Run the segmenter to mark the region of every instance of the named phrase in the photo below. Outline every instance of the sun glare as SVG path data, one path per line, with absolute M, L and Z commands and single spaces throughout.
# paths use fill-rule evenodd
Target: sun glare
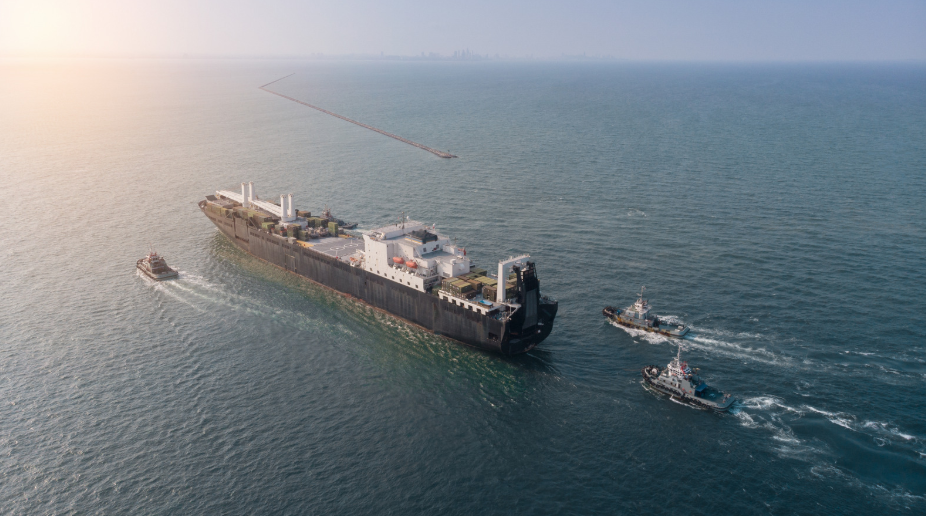
M 0 37 L 6 41 L 4 46 L 23 52 L 32 53 L 66 52 L 70 49 L 65 47 L 67 26 L 67 10 L 61 2 L 47 2 L 43 1 L 17 2 L 9 2 L 0 12 L 5 19 L 2 23 L 3 30 L 7 34 Z

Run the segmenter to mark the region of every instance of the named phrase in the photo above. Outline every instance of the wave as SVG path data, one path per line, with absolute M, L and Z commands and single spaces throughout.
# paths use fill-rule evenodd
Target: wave
M 859 422 L 857 416 L 843 412 L 832 412 L 807 405 L 803 405 L 807 410 L 821 415 L 832 423 L 851 431 L 865 434 L 871 436 L 878 445 L 882 446 L 890 442 L 895 442 L 911 444 L 917 444 L 926 442 L 926 438 L 903 431 L 891 422 L 886 422 L 866 420 Z
M 623 330 L 633 337 L 641 339 L 651 344 L 659 344 L 678 340 L 660 334 L 634 328 L 632 328 L 621 325 L 609 320 L 609 323 L 613 326 Z
M 679 316 L 671 315 L 660 315 L 658 320 L 674 325 L 683 325 L 684 323 Z
M 611 325 L 621 329 L 633 337 L 645 341 L 650 344 L 659 344 L 670 343 L 674 345 L 680 343 L 687 347 L 730 358 L 759 362 L 767 365 L 788 366 L 794 366 L 794 358 L 770 351 L 764 347 L 754 347 L 709 337 L 702 335 L 701 333 L 720 335 L 728 334 L 740 337 L 744 336 L 749 338 L 762 337 L 758 334 L 749 334 L 718 331 L 710 331 L 691 329 L 699 333 L 691 333 L 683 339 L 679 339 L 618 324 L 613 321 L 608 321 Z M 677 324 L 681 322 L 677 316 L 663 316 L 670 324 Z
M 765 335 L 760 333 L 740 332 L 714 328 L 707 328 L 691 326 L 691 330 L 695 332 L 723 337 L 746 338 L 757 340 L 765 339 Z
M 779 444 L 773 448 L 782 456 L 791 457 L 806 460 L 820 450 L 808 444 L 795 435 L 791 427 L 784 423 L 776 410 L 781 409 L 785 413 L 795 414 L 800 418 L 803 414 L 800 410 L 785 404 L 782 399 L 775 396 L 759 396 L 736 400 L 731 412 L 740 422 L 742 426 L 752 429 L 760 428 L 770 432 L 772 440 Z M 746 410 L 754 410 L 765 413 L 751 413 Z
M 767 365 L 786 366 L 792 366 L 794 362 L 793 358 L 770 351 L 763 347 L 752 347 L 722 340 L 705 337 L 698 334 L 690 334 L 683 340 L 693 348 L 731 358 L 759 362 Z
M 736 409 L 731 409 L 731 413 L 739 420 L 741 425 L 747 428 L 757 428 L 759 425 L 749 414 L 743 411 Z
M 768 410 L 774 407 L 777 407 L 783 409 L 788 412 L 801 416 L 805 413 L 797 408 L 786 405 L 780 397 L 770 396 L 761 396 L 743 399 L 737 403 L 743 407 L 761 410 Z
M 312 331 L 316 331 L 320 328 L 349 336 L 353 334 L 349 326 L 326 318 L 314 317 L 304 312 L 285 308 L 276 303 L 265 303 L 252 297 L 239 294 L 232 291 L 225 285 L 212 283 L 205 277 L 179 270 L 177 279 L 161 282 L 152 280 L 143 274 L 138 272 L 148 285 L 156 291 L 188 306 L 201 313 L 206 313 L 218 306 L 223 312 L 227 310 L 283 321 L 297 329 Z
M 872 430 L 881 433 L 887 433 L 887 434 L 899 437 L 907 441 L 918 441 L 921 439 L 911 434 L 902 432 L 898 427 L 893 426 L 889 423 L 883 422 L 866 421 L 860 424 L 864 428 Z

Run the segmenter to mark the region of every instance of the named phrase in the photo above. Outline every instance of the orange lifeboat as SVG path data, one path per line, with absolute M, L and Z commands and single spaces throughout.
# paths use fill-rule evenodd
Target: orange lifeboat
M 406 262 L 406 266 L 411 269 L 416 269 L 417 267 L 417 263 L 414 261 L 410 260 Z
M 393 262 L 396 264 L 402 264 L 404 263 L 404 259 L 401 257 L 396 256 L 398 257 L 393 257 Z

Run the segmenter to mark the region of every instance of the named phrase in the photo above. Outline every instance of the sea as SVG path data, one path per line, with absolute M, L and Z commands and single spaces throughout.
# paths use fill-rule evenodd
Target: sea
M 925 514 L 926 501 L 926 67 L 921 63 L 812 63 L 800 64 L 489 61 L 477 62 L 35 58 L 0 59 L 0 512 L 13 515 L 58 514 Z M 535 260 L 543 293 L 560 301 L 552 335 L 530 353 L 510 358 L 480 352 L 390 317 L 244 253 L 223 236 L 196 206 L 205 196 L 252 180 L 259 197 L 293 193 L 295 207 L 317 213 L 326 207 L 364 231 L 411 216 L 455 238 L 477 265 L 493 271 L 499 259 L 526 252 Z M 680 348 L 683 356 L 707 381 L 738 399 L 728 414 L 706 413 L 644 389 L 641 367 L 668 364 Z M 614 326 L 601 313 L 603 306 L 630 306 L 643 286 L 655 313 L 693 328 L 681 341 Z M 295 73 L 267 88 L 459 157 L 449 160 L 260 90 L 262 84 Z M 179 279 L 158 284 L 138 275 L 134 263 L 153 248 L 179 271 Z

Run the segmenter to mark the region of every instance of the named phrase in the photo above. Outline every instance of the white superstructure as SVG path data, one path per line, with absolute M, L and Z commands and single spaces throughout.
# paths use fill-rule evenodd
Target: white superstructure
M 509 274 L 514 266 L 524 267 L 530 259 L 529 254 L 511 257 L 498 263 L 498 277 L 494 280 L 487 277 L 485 269 L 474 272 L 474 266 L 463 248 L 458 246 L 448 237 L 438 232 L 434 226 L 410 220 L 403 216 L 399 222 L 364 232 L 361 241 L 350 236 L 344 239 L 323 237 L 305 244 L 307 248 L 332 257 L 387 280 L 423 292 L 433 292 L 443 300 L 481 314 L 488 314 L 499 308 L 518 308 L 517 300 L 505 298 L 514 291 L 509 283 Z M 279 204 L 258 199 L 254 191 L 253 183 L 241 183 L 241 193 L 229 190 L 216 190 L 218 196 L 236 201 L 243 206 L 258 209 L 279 218 L 278 227 L 301 226 L 303 230 L 307 229 L 306 219 L 297 216 L 292 194 L 281 195 Z M 469 283 L 465 290 L 456 290 L 441 283 L 448 278 L 456 278 Z M 287 237 L 293 243 L 295 238 Z
M 354 264 L 373 274 L 420 291 L 427 291 L 432 288 L 441 299 L 481 314 L 489 314 L 503 306 L 518 306 L 505 298 L 506 288 L 498 288 L 499 292 L 487 299 L 480 294 L 460 296 L 440 288 L 443 280 L 470 274 L 474 267 L 464 248 L 458 246 L 448 237 L 438 232 L 433 225 L 429 226 L 417 221 L 406 221 L 368 231 L 363 234 L 364 248 L 347 258 Z M 523 266 L 529 258 L 527 254 L 499 261 L 500 284 L 504 286 L 513 265 Z
M 470 273 L 471 262 L 465 255 L 465 251 L 455 246 L 449 238 L 436 232 L 433 226 L 427 226 L 419 222 L 407 221 L 380 228 L 364 233 L 363 268 L 369 272 L 423 291 L 444 279 Z

